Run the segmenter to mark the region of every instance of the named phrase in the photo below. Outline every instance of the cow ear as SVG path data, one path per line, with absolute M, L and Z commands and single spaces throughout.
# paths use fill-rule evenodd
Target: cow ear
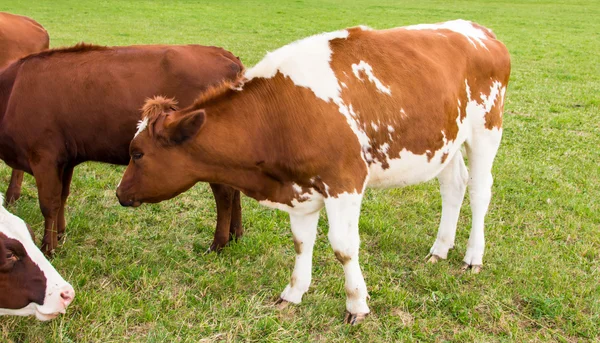
M 176 144 L 180 144 L 193 137 L 196 135 L 204 123 L 206 115 L 204 110 L 200 109 L 173 119 L 172 121 L 165 125 L 166 136 L 171 143 Z

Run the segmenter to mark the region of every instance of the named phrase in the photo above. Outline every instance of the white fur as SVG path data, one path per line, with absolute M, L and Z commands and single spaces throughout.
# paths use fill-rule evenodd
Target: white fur
M 314 92 L 317 97 L 327 102 L 340 97 L 341 87 L 330 65 L 332 51 L 328 42 L 334 39 L 344 39 L 348 37 L 347 29 L 313 36 L 294 42 L 267 54 L 265 58 L 252 68 L 247 71 L 245 75 L 247 79 L 260 78 L 272 78 L 279 72 L 293 81 L 295 85 L 308 88 Z
M 254 78 L 272 78 L 279 72 L 290 78 L 295 85 L 311 89 L 317 97 L 327 102 L 332 101 L 336 104 L 357 137 L 363 149 L 370 147 L 369 139 L 365 132 L 358 127 L 355 112 L 351 104 L 345 104 L 341 97 L 342 86 L 330 65 L 332 52 L 329 43 L 332 39 L 344 39 L 348 37 L 347 29 L 313 36 L 291 43 L 272 52 L 267 54 L 265 58 L 246 72 L 245 77 L 250 80 Z
M 455 239 L 457 224 L 460 211 L 468 181 L 468 172 L 464 162 L 464 159 L 459 149 L 453 157 L 448 157 L 449 163 L 437 176 L 439 181 L 442 200 L 442 212 L 437 237 L 435 242 L 430 250 L 430 254 L 446 260 L 449 249 L 453 248 Z
M 138 121 L 137 127 L 137 131 L 134 136 L 134 138 L 136 137 L 147 128 L 148 122 L 148 118 L 144 118 L 143 120 Z
M 285 300 L 296 304 L 300 303 L 303 295 L 308 289 L 311 283 L 312 271 L 312 261 L 313 249 L 317 232 L 317 226 L 319 218 L 319 211 L 298 215 L 290 213 L 290 220 L 292 232 L 295 240 L 299 243 L 301 252 L 296 255 L 295 265 L 292 275 L 293 285 L 291 281 L 281 294 L 280 297 Z
M 320 210 L 324 206 L 323 201 L 323 196 L 319 193 L 311 189 L 309 192 L 301 193 L 301 188 L 294 184 L 293 187 L 297 194 L 297 198 L 291 201 L 291 206 L 285 204 L 279 203 L 268 200 L 263 200 L 259 201 L 260 204 L 272 208 L 278 209 L 296 215 L 303 215 L 313 213 Z
M 352 104 L 346 105 L 340 96 L 333 101 L 338 105 L 339 112 L 345 117 L 348 124 L 357 137 L 358 140 L 361 146 L 362 150 L 367 150 L 371 146 L 370 139 L 364 130 L 361 129 L 359 125 L 356 113 L 354 111 Z
M 358 64 L 352 64 L 352 69 L 354 74 L 359 80 L 363 81 L 360 75 L 360 71 L 364 72 L 367 76 L 370 82 L 374 83 L 376 87 L 379 91 L 388 95 L 391 95 L 391 91 L 390 87 L 384 86 L 382 82 L 376 77 L 374 75 L 372 66 L 366 62 L 361 60 Z
M 407 30 L 436 30 L 445 29 L 453 31 L 462 34 L 476 49 L 478 45 L 487 50 L 487 45 L 486 47 L 485 42 L 488 38 L 485 33 L 481 30 L 473 26 L 471 22 L 460 19 L 459 20 L 455 20 L 437 24 L 422 24 L 403 27 Z
M 361 204 L 363 195 L 361 189 L 361 193 L 344 193 L 337 196 L 325 199 L 325 204 L 329 222 L 329 229 L 328 238 L 334 252 L 340 254 L 349 259 L 343 266 L 345 275 L 346 305 L 347 311 L 353 314 L 365 314 L 370 312 L 367 302 L 368 294 L 366 286 L 359 263 L 359 251 L 360 243 L 358 223 L 359 221 Z
M 61 297 L 61 292 L 68 291 L 74 295 L 74 291 L 71 285 L 65 281 L 44 256 L 34 243 L 27 228 L 25 223 L 18 217 L 12 214 L 0 205 L 0 231 L 9 238 L 17 240 L 22 244 L 31 260 L 37 265 L 44 274 L 46 278 L 46 292 L 43 305 L 32 303 L 21 309 L 0 309 L 0 315 L 17 315 L 21 316 L 34 315 L 40 320 L 48 320 L 53 318 L 60 313 L 64 313 L 66 309 L 63 299 Z M 0 204 L 3 200 L 0 195 Z M 11 290 L 3 290 L 8 293 Z

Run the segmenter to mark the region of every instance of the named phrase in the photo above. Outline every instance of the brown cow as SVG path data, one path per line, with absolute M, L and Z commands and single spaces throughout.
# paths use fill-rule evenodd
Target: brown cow
M 49 320 L 64 312 L 69 304 L 73 301 L 75 294 L 72 286 L 63 279 L 44 256 L 34 243 L 33 235 L 26 224 L 18 217 L 10 213 L 1 205 L 2 198 L 0 195 L 0 315 L 34 315 L 40 320 Z
M 27 17 L 12 14 L 4 12 L 0 12 L 0 70 L 4 68 L 14 61 L 32 53 L 36 53 L 49 48 L 49 37 L 47 31 L 37 22 Z M 10 183 L 7 192 L 6 200 L 10 203 L 15 201 L 20 197 L 21 185 L 23 178 L 23 172 L 18 170 L 13 170 Z
M 45 232 L 41 250 L 51 254 L 65 228 L 64 211 L 74 167 L 84 161 L 96 161 L 124 165 L 129 161 L 128 146 L 135 132 L 140 110 L 146 98 L 158 94 L 179 98 L 181 105 L 190 105 L 199 92 L 223 80 L 234 80 L 244 69 L 239 59 L 224 49 L 194 45 L 180 46 L 154 46 L 104 47 L 81 44 L 70 48 L 50 50 L 23 58 L 0 72 L 0 158 L 13 168 L 23 170 L 35 176 L 40 205 L 45 221 Z M 231 235 L 237 237 L 242 234 L 239 192 L 222 185 L 210 184 L 217 202 L 218 217 L 217 228 L 211 250 L 218 250 L 228 242 Z
M 159 101 L 160 116 L 149 107 L 144 119 L 148 128 L 132 140 L 130 148 L 131 159 L 117 193 L 122 204 L 130 205 L 164 200 L 190 187 L 199 180 L 229 184 L 267 205 L 289 212 L 297 257 L 290 283 L 280 296 L 280 305 L 300 302 L 311 281 L 312 255 L 320 209 L 326 207 L 329 223 L 328 236 L 336 257 L 343 265 L 347 298 L 345 322 L 358 323 L 369 313 L 367 290 L 359 264 L 359 241 L 358 226 L 361 202 L 366 187 L 406 186 L 438 177 L 442 196 L 442 216 L 437 238 L 430 252 L 432 262 L 445 257 L 453 245 L 459 212 L 467 184 L 470 190 L 473 223 L 464 262 L 476 272 L 481 268 L 484 249 L 484 218 L 491 198 L 492 164 L 501 140 L 504 97 L 510 73 L 510 59 L 506 48 L 488 29 L 467 21 L 457 20 L 445 23 L 411 26 L 380 31 L 357 27 L 310 37 L 278 49 L 245 73 L 245 80 L 214 89 L 201 96 L 191 107 L 170 113 L 168 100 Z M 464 143 L 469 158 L 470 179 L 460 149 Z M 167 161 L 173 168 L 162 168 Z
M 0 12 L 0 69 L 2 69 L 12 62 L 24 56 L 44 50 L 49 49 L 49 37 L 47 31 L 38 23 L 32 19 L 24 16 L 16 15 L 4 12 Z

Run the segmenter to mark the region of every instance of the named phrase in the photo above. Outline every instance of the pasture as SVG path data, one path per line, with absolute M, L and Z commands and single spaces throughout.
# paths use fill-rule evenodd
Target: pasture
M 486 251 L 483 271 L 478 276 L 459 272 L 471 223 L 468 196 L 462 208 L 455 247 L 446 260 L 432 266 L 424 260 L 435 239 L 442 206 L 436 180 L 404 189 L 367 190 L 361 213 L 361 264 L 370 295 L 371 314 L 362 326 L 350 327 L 342 324 L 345 297 L 343 271 L 327 242 L 327 221 L 322 213 L 314 255 L 313 282 L 302 303 L 279 311 L 273 305 L 290 278 L 295 255 L 287 214 L 264 207 L 244 196 L 242 206 L 245 237 L 217 254 L 203 254 L 212 241 L 216 212 L 208 185 L 201 184 L 172 200 L 134 209 L 120 207 L 114 192 L 125 168 L 88 162 L 76 168 L 66 213 L 68 231 L 52 263 L 73 286 L 77 296 L 65 315 L 45 324 L 32 318 L 0 317 L 0 342 L 210 342 L 219 341 L 436 342 L 591 342 L 600 340 L 600 63 L 600 3 L 589 1 L 529 1 L 525 2 L 316 0 L 228 1 L 64 1 L 1 1 L 0 10 L 31 16 L 49 31 L 52 48 L 82 41 L 105 45 L 165 43 L 193 43 L 222 46 L 240 57 L 245 66 L 253 66 L 267 51 L 312 34 L 363 24 L 378 28 L 444 21 L 458 18 L 469 19 L 491 28 L 512 54 L 512 72 L 507 94 L 503 141 L 493 169 L 495 183 L 486 225 Z M 44 228 L 33 179 L 26 176 L 21 199 L 8 209 L 30 223 L 40 240 Z M 0 168 L 0 191 L 5 192 L 11 170 L 3 164 Z

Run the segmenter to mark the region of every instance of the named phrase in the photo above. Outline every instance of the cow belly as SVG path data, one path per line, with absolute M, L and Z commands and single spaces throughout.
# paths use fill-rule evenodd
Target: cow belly
M 381 163 L 377 162 L 370 165 L 367 186 L 375 188 L 380 188 L 401 187 L 428 181 L 437 176 L 449 162 L 460 147 L 460 144 L 453 144 L 435 152 L 431 158 L 425 154 L 421 155 L 417 155 L 405 150 L 401 152 L 399 158 L 388 159 L 389 168 L 384 169 Z

